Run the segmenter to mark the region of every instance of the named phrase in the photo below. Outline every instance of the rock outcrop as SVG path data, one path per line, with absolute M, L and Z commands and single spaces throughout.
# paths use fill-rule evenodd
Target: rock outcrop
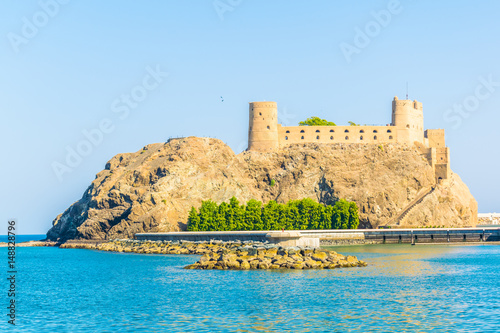
M 135 233 L 185 230 L 188 213 L 192 206 L 198 207 L 202 200 L 212 199 L 217 202 L 228 201 L 233 195 L 243 203 L 253 198 L 266 202 L 270 200 L 281 202 L 308 197 L 326 204 L 332 204 L 340 198 L 355 201 L 360 209 L 360 228 L 373 228 L 391 223 L 396 226 L 438 225 L 463 227 L 475 225 L 477 220 L 477 204 L 466 186 L 455 173 L 449 180 L 436 184 L 433 170 L 416 146 L 392 144 L 380 145 L 313 144 L 291 145 L 273 153 L 243 152 L 237 155 L 219 139 L 189 137 L 146 146 L 138 152 L 117 155 L 110 160 L 85 192 L 82 198 L 55 219 L 47 235 L 48 240 L 132 238 Z M 434 187 L 434 191 L 424 198 L 401 219 L 396 218 L 420 195 Z
M 286 248 L 271 244 L 265 244 L 257 242 L 178 242 L 156 241 L 120 240 L 116 240 L 98 243 L 71 241 L 60 245 L 60 248 L 73 249 L 77 248 L 126 253 L 149 254 L 179 254 L 204 255 L 196 263 L 186 266 L 185 269 L 198 269 L 237 270 L 260 269 L 329 269 L 351 267 L 362 267 L 367 266 L 366 262 L 359 260 L 354 256 L 345 256 L 333 251 L 319 249 L 291 247 Z
M 300 270 L 307 269 L 329 269 L 351 267 L 360 267 L 367 266 L 366 262 L 359 260 L 354 256 L 344 256 L 333 251 L 305 248 L 292 248 L 272 247 L 270 248 L 240 247 L 233 251 L 222 253 L 207 253 L 202 256 L 198 262 L 184 267 L 187 269 L 245 270 L 252 269 L 296 269 Z

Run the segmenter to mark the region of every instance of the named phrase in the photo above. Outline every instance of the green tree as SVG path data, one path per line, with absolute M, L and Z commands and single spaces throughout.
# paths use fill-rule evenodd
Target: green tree
M 195 207 L 192 207 L 189 214 L 188 218 L 187 229 L 189 231 L 198 231 L 199 229 L 200 218 L 197 211 Z
M 200 210 L 200 224 L 199 231 L 211 231 L 216 230 L 216 216 L 218 211 L 218 207 L 216 203 L 211 200 L 203 201 Z
M 278 230 L 280 229 L 279 220 L 280 215 L 278 209 L 278 205 L 275 200 L 271 200 L 265 205 L 264 206 L 262 212 L 262 216 L 263 230 Z
M 321 229 L 320 227 L 324 209 L 325 209 L 325 206 L 319 203 L 314 202 L 313 208 L 310 212 L 309 223 L 308 228 L 313 230 L 317 229 Z
M 301 199 L 298 204 L 299 218 L 298 226 L 299 230 L 305 230 L 309 228 L 312 223 L 315 205 L 316 204 L 312 199 L 308 198 Z
M 304 121 L 299 122 L 299 126 L 336 126 L 336 124 L 332 122 L 328 121 L 324 119 L 319 118 L 319 117 L 314 116 L 309 118 L 308 118 Z
M 239 201 L 233 196 L 230 200 L 227 215 L 227 222 L 226 220 L 227 226 L 227 230 L 231 231 L 235 230 L 239 230 L 239 226 L 241 226 L 241 217 Z
M 220 231 L 225 231 L 229 230 L 228 222 L 229 212 L 229 206 L 226 202 L 222 202 L 218 207 L 218 211 L 216 217 L 216 226 L 215 230 Z
M 328 205 L 326 206 L 325 206 L 322 212 L 321 220 L 318 229 L 322 230 L 329 229 L 331 228 L 333 212 L 333 206 Z
M 341 205 L 338 200 L 332 208 L 331 224 L 330 227 L 332 229 L 341 229 L 342 225 L 341 206 Z
M 300 228 L 300 214 L 298 205 L 299 201 L 297 200 L 292 200 L 286 203 L 286 214 L 287 218 L 286 221 L 288 225 L 292 225 L 287 228 L 288 229 L 299 230 Z
M 349 219 L 349 202 L 344 199 L 340 199 L 342 200 L 337 201 L 335 205 L 338 206 L 338 212 L 337 210 L 338 215 L 338 219 L 340 222 L 340 227 L 337 229 L 348 229 Z
M 350 126 L 360 126 L 360 125 L 355 123 L 351 121 L 348 122 Z
M 262 202 L 258 201 L 254 199 L 250 199 L 247 204 L 245 211 L 245 216 L 242 230 L 263 230 L 263 226 L 261 217 L 262 213 Z
M 349 202 L 349 216 L 348 229 L 357 229 L 359 225 L 359 220 L 358 207 L 356 203 L 354 202 Z

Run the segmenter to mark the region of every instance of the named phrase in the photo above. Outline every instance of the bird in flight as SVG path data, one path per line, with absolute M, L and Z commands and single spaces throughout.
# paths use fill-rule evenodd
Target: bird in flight
M 221 98 L 221 102 L 225 101 L 224 100 L 222 96 L 219 98 Z

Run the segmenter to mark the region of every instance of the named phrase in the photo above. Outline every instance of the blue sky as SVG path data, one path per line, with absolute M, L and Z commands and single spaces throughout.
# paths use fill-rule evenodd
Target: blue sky
M 409 97 L 423 102 L 425 128 L 446 128 L 446 141 L 451 150 L 451 169 L 460 175 L 478 201 L 480 212 L 500 212 L 500 203 L 497 195 L 500 179 L 497 171 L 500 160 L 497 145 L 500 140 L 499 122 L 500 86 L 500 45 L 498 41 L 500 1 L 265 1 L 261 0 L 153 1 L 23 1 L 8 0 L 0 2 L 0 58 L 1 162 L 0 221 L 17 218 L 20 233 L 45 233 L 56 216 L 81 197 L 86 188 L 113 155 L 138 150 L 148 143 L 163 142 L 174 136 L 210 136 L 224 140 L 236 153 L 247 147 L 248 101 L 277 101 L 282 124 L 293 125 L 313 114 L 344 125 L 350 120 L 364 124 L 385 124 L 390 122 L 392 97 L 404 98 L 409 81 Z M 66 160 L 70 150 L 87 154 L 68 167 Z M 129 107 L 123 99 L 133 94 L 136 99 Z M 54 171 L 54 165 L 67 165 L 63 173 Z M 96 143 L 85 146 L 86 132 Z

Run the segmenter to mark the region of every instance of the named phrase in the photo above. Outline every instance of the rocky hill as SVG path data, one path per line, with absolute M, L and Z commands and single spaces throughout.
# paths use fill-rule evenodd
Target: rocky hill
M 381 225 L 410 226 L 442 225 L 447 226 L 471 226 L 477 223 L 477 204 L 467 187 L 455 173 L 450 180 L 436 185 L 433 170 L 417 148 L 398 144 L 380 145 L 314 144 L 292 145 L 273 153 L 244 152 L 237 155 L 219 139 L 189 137 L 145 146 L 142 151 L 116 155 L 110 160 L 85 192 L 82 198 L 57 217 L 47 235 L 49 240 L 131 238 L 135 233 L 151 231 L 173 231 L 185 229 L 188 213 L 192 206 L 198 207 L 202 200 L 211 199 L 219 203 L 235 196 L 243 203 L 253 198 L 266 202 L 273 199 L 281 202 L 308 197 L 326 204 L 331 204 L 341 198 L 355 201 L 360 209 L 360 228 L 375 228 Z

